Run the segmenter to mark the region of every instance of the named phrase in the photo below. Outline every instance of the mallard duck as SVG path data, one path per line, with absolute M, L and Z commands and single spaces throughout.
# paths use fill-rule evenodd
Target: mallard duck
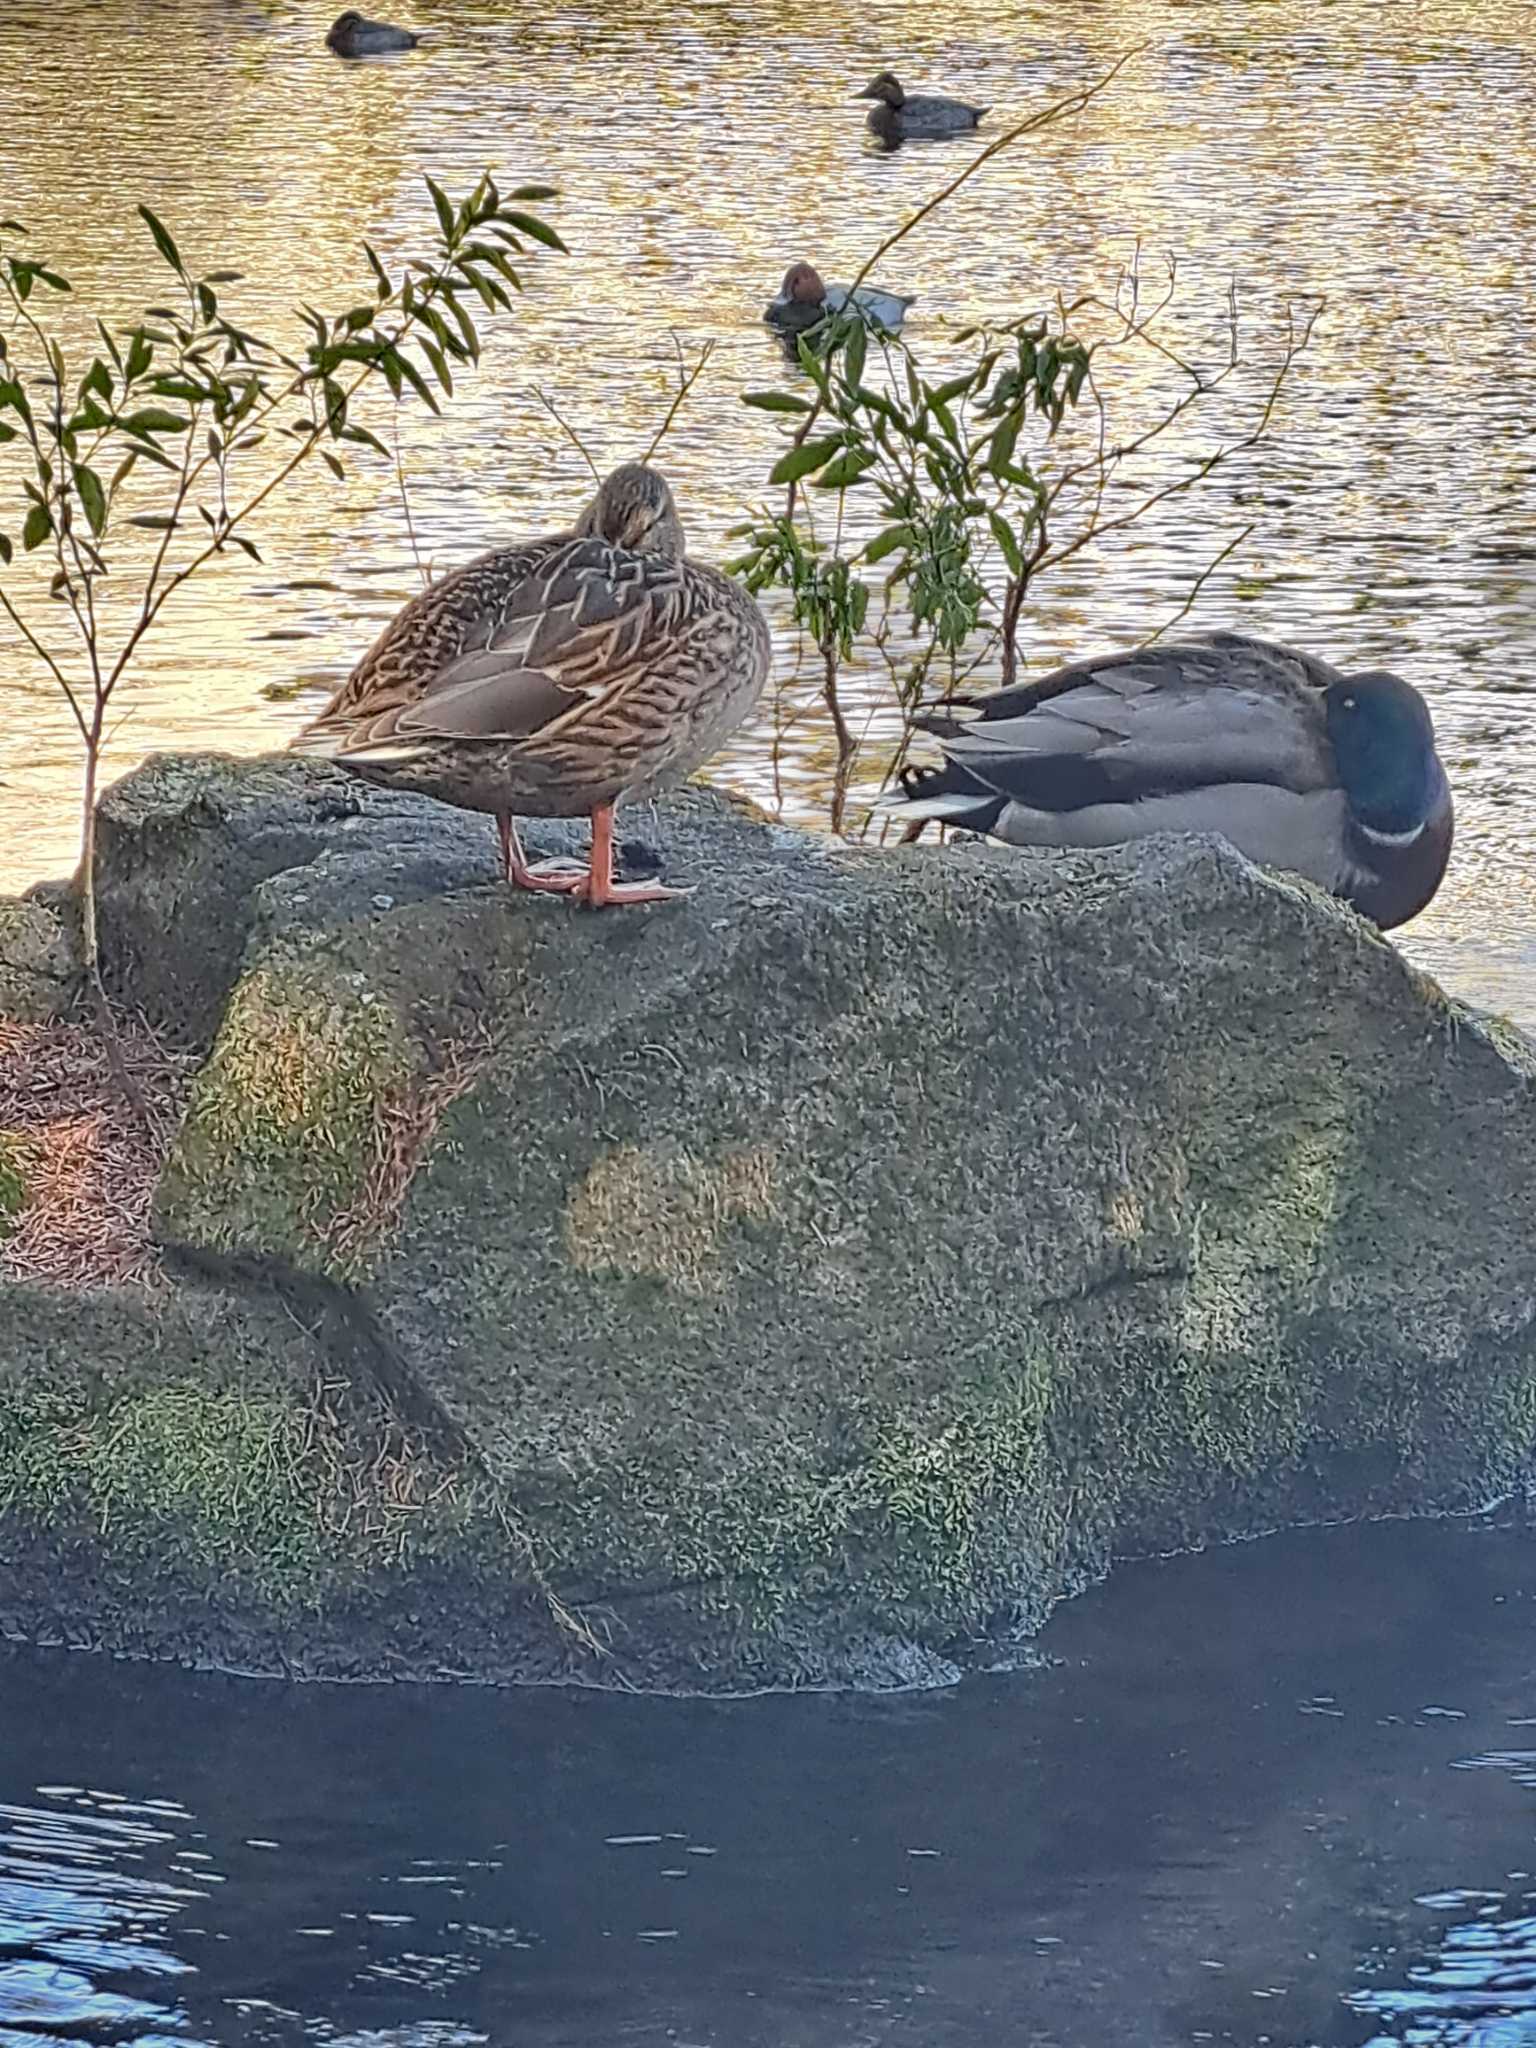
M 810 263 L 798 262 L 787 269 L 778 293 L 765 307 L 764 320 L 782 331 L 799 334 L 817 325 L 830 314 L 841 312 L 850 302 L 850 288 L 840 285 L 826 285 Z M 851 296 L 854 307 L 865 319 L 890 332 L 898 332 L 913 298 L 862 285 L 852 288 Z
M 613 812 L 620 799 L 642 799 L 680 782 L 711 757 L 752 708 L 768 674 L 770 643 L 764 616 L 739 582 L 685 559 L 685 540 L 671 491 L 655 469 L 632 463 L 611 472 L 570 532 L 482 554 L 429 588 L 395 617 L 317 718 L 292 743 L 298 751 L 330 758 L 369 777 L 496 817 L 507 880 L 522 889 L 569 894 L 590 906 L 658 901 L 686 893 L 654 882 L 619 883 L 613 877 Z M 542 817 L 591 816 L 591 861 L 526 862 L 514 822 L 517 813 Z
M 1411 685 L 1385 670 L 1344 674 L 1312 656 L 1239 634 L 1215 633 L 1184 644 L 1165 644 L 1067 667 L 1042 679 L 974 699 L 917 721 L 939 739 L 947 760 L 941 767 L 908 771 L 887 806 L 914 825 L 935 819 L 1025 847 L 1103 847 L 1160 832 L 1218 832 L 1257 863 L 1306 876 L 1385 928 L 1401 925 L 1428 905 L 1445 873 L 1453 838 L 1453 804 L 1426 703 Z
M 337 18 L 326 37 L 327 46 L 335 53 L 348 59 L 404 51 L 417 47 L 419 38 L 415 33 L 389 24 L 373 21 L 352 10 L 347 10 Z
M 866 120 L 869 131 L 888 144 L 910 137 L 938 137 L 975 130 L 990 108 L 974 106 L 940 95 L 907 95 L 896 76 L 884 71 L 853 97 L 876 101 Z

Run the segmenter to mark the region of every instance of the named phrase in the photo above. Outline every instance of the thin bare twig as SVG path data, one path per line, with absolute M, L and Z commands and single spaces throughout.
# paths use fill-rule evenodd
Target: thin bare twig
M 546 410 L 580 455 L 595 482 L 601 484 L 602 473 L 579 433 L 566 419 L 548 393 L 541 387 L 533 387 L 532 395 Z
M 678 388 L 664 418 L 641 460 L 647 463 L 651 461 L 664 440 L 714 353 L 716 343 L 712 338 L 704 343 L 694 364 L 688 367 L 680 336 L 673 330 L 671 336 L 677 360 Z
M 399 490 L 412 556 L 424 590 L 430 587 L 431 577 L 423 561 L 418 541 L 401 451 L 399 431 L 399 407 L 397 403 L 392 422 L 392 444 L 397 485 Z

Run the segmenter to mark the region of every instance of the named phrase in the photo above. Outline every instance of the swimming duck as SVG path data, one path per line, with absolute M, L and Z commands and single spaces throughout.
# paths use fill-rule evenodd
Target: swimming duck
M 942 767 L 908 771 L 886 806 L 915 825 L 935 819 L 1022 846 L 1081 847 L 1114 845 L 1157 832 L 1217 832 L 1259 864 L 1302 874 L 1387 929 L 1405 922 L 1428 905 L 1445 873 L 1453 838 L 1453 803 L 1424 699 L 1405 680 L 1383 670 L 1344 674 L 1313 657 L 1245 635 L 1216 633 L 1182 644 L 1165 644 L 1067 667 L 1042 679 L 971 700 L 972 719 L 941 712 L 917 721 L 940 740 L 946 759 Z
M 768 324 L 788 333 L 801 333 L 819 324 L 828 315 L 842 311 L 849 304 L 850 292 L 846 285 L 826 285 L 812 265 L 800 261 L 787 269 L 777 296 L 766 305 L 763 317 Z M 890 332 L 899 331 L 907 309 L 916 301 L 912 298 L 861 285 L 852 289 L 852 305 L 869 321 Z
M 389 24 L 372 21 L 353 10 L 346 10 L 333 24 L 325 40 L 329 48 L 341 57 L 354 58 L 404 51 L 418 46 L 419 38 L 415 33 Z
M 975 130 L 989 109 L 934 95 L 907 95 L 895 75 L 884 71 L 853 97 L 876 101 L 867 118 L 868 130 L 889 145 L 910 137 L 938 137 Z
M 570 531 L 478 556 L 415 598 L 395 617 L 317 718 L 292 743 L 298 751 L 330 758 L 369 777 L 496 817 L 506 878 L 515 887 L 570 895 L 590 906 L 658 901 L 686 893 L 654 882 L 616 882 L 613 873 L 613 812 L 620 799 L 642 799 L 680 782 L 709 758 L 752 709 L 768 674 L 770 637 L 763 615 L 738 581 L 685 559 L 685 539 L 670 488 L 655 469 L 632 463 L 612 471 Z M 546 817 L 591 815 L 591 861 L 526 862 L 514 822 L 514 813 Z

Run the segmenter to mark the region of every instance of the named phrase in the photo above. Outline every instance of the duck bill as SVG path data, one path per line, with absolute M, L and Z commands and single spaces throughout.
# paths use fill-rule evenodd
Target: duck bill
M 881 96 L 876 92 L 872 85 L 859 91 L 851 97 L 853 101 L 868 99 L 877 99 Z

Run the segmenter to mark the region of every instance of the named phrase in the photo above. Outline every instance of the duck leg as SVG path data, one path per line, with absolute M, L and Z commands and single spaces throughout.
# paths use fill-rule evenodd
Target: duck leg
M 530 865 L 525 856 L 511 812 L 498 812 L 496 818 L 506 879 L 512 886 L 538 893 L 573 894 L 581 890 L 588 879 L 588 869 L 579 863 L 565 860 L 552 860 Z
M 613 869 L 614 843 L 614 806 L 607 803 L 592 812 L 592 842 L 589 872 L 573 891 L 578 900 L 593 908 L 614 904 L 658 902 L 684 897 L 693 892 L 686 889 L 670 888 L 658 882 L 621 883 L 614 880 Z

